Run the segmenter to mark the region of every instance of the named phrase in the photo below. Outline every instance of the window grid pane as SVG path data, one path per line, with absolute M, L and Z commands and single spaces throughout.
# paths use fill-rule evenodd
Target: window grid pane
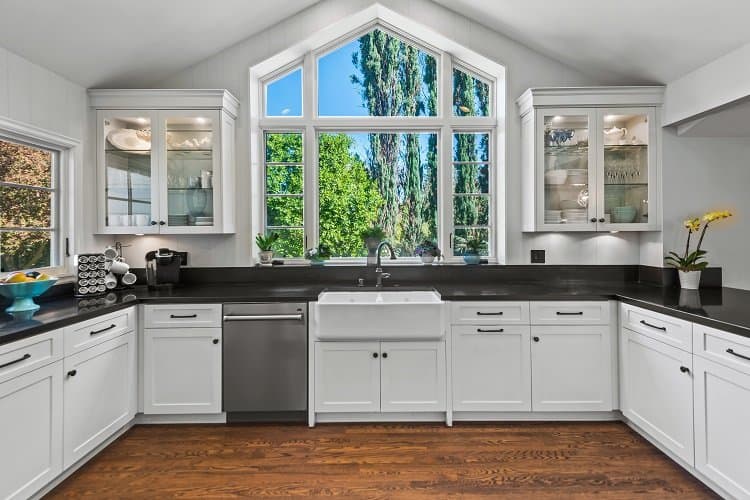
M 304 252 L 304 176 L 303 132 L 266 132 L 264 136 L 265 162 L 264 172 L 265 210 L 264 228 L 266 233 L 276 233 L 279 237 L 274 246 L 275 256 L 287 258 L 301 258 Z
M 490 239 L 492 222 L 491 209 L 492 205 L 491 189 L 490 134 L 484 131 L 482 132 L 454 132 L 452 139 L 452 185 L 454 254 L 458 256 L 466 254 L 473 240 L 479 240 L 481 248 L 480 255 L 489 256 L 491 251 Z

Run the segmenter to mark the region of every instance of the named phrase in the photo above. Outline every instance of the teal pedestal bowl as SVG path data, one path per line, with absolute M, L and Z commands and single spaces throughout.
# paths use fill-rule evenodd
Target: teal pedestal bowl
M 41 295 L 56 283 L 57 279 L 53 278 L 48 280 L 27 282 L 21 283 L 0 283 L 0 295 L 13 301 L 11 305 L 4 310 L 9 313 L 15 313 L 39 310 L 40 306 L 35 303 L 33 299 Z

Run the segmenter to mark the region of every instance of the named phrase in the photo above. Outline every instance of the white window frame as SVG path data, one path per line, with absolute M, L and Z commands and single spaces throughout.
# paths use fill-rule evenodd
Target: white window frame
M 53 161 L 52 184 L 53 188 L 52 221 L 52 231 L 51 266 L 19 270 L 24 272 L 33 271 L 42 272 L 59 277 L 70 276 L 69 254 L 72 250 L 74 224 L 71 219 L 74 212 L 72 191 L 73 187 L 75 150 L 81 146 L 79 141 L 60 134 L 4 118 L 0 118 L 0 140 L 16 143 L 50 151 L 53 155 Z M 6 276 L 12 272 L 1 272 L 0 278 Z
M 446 256 L 446 263 L 463 263 L 462 256 L 453 256 L 452 132 L 490 132 L 490 220 L 489 263 L 503 263 L 505 251 L 505 127 L 505 68 L 435 34 L 436 45 L 425 43 L 425 39 L 434 39 L 421 28 L 411 30 L 410 22 L 393 14 L 401 29 L 379 17 L 337 36 L 326 39 L 308 40 L 251 68 L 249 77 L 251 162 L 253 190 L 252 233 L 263 232 L 265 227 L 265 206 L 258 206 L 265 201 L 265 145 L 263 141 L 266 132 L 302 130 L 304 135 L 304 224 L 305 248 L 314 247 L 319 243 L 317 162 L 318 133 L 327 131 L 346 132 L 381 130 L 400 132 L 411 131 L 438 132 L 438 244 Z M 403 117 L 374 117 L 366 116 L 344 117 L 318 116 L 317 59 L 377 28 L 416 46 L 437 59 L 438 107 L 437 116 Z M 488 117 L 453 116 L 452 89 L 452 71 L 454 66 L 490 84 L 490 112 Z M 303 117 L 265 117 L 265 84 L 291 72 L 298 67 L 302 67 Z M 362 257 L 332 259 L 335 264 L 362 264 L 366 260 Z M 417 257 L 401 257 L 396 263 L 418 263 Z M 301 263 L 305 259 L 284 259 L 289 263 Z M 477 65 L 484 67 L 485 63 L 490 68 L 487 72 L 477 69 Z

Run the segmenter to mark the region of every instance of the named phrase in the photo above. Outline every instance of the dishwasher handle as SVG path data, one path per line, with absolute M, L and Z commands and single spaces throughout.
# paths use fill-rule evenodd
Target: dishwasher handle
M 223 315 L 223 321 L 227 322 L 234 321 L 279 321 L 294 320 L 299 321 L 303 320 L 303 314 L 279 314 L 257 315 Z

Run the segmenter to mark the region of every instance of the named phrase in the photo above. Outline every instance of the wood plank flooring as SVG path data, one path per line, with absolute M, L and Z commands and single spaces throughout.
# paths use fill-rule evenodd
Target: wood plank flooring
M 691 499 L 716 498 L 713 493 L 621 422 L 593 423 L 457 423 L 453 429 L 439 424 L 326 424 L 310 429 L 302 425 L 190 425 L 136 426 L 51 492 L 46 498 L 190 498 L 339 496 L 345 498 L 522 498 L 526 499 L 565 498 L 670 498 Z

